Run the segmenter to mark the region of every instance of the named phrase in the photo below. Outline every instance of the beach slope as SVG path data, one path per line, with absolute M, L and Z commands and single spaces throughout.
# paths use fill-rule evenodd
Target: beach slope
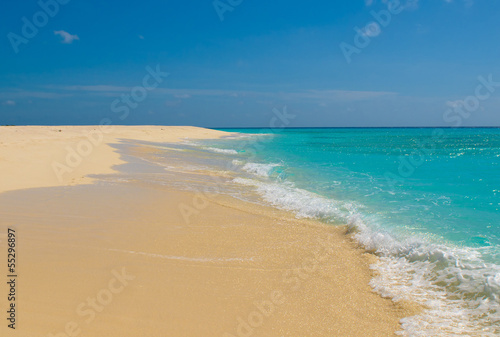
M 400 329 L 399 320 L 412 312 L 374 293 L 368 284 L 372 275 L 369 266 L 376 259 L 356 246 L 349 238 L 344 226 L 329 226 L 316 221 L 297 219 L 291 214 L 268 207 L 248 203 L 223 195 L 208 195 L 145 182 L 138 179 L 87 184 L 99 178 L 89 179 L 86 174 L 118 173 L 117 166 L 125 162 L 123 154 L 113 145 L 125 139 L 137 142 L 135 149 L 143 145 L 144 141 L 173 142 L 185 139 L 218 138 L 227 133 L 191 127 L 162 127 L 158 126 L 114 127 L 72 173 L 73 180 L 58 181 L 52 168 L 53 160 L 64 162 L 65 151 L 88 138 L 86 133 L 99 127 L 2 127 L 0 156 L 2 180 L 0 198 L 0 247 L 5 253 L 8 228 L 16 230 L 19 255 L 17 270 L 19 281 L 17 307 L 18 322 L 15 333 L 2 326 L 6 336 L 197 336 L 390 336 Z M 186 207 L 193 209 L 188 221 L 181 209 Z M 8 305 L 6 296 L 1 296 L 0 304 L 3 309 Z M 2 292 L 9 292 L 4 284 Z

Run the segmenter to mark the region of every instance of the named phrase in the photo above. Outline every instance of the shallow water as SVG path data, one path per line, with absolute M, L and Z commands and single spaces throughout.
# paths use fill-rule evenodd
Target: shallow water
M 373 267 L 381 274 L 372 280 L 373 289 L 395 300 L 410 299 L 428 307 L 421 315 L 404 319 L 401 334 L 419 336 L 452 335 L 498 335 L 500 331 L 500 250 L 499 246 L 500 226 L 500 129 L 288 129 L 275 133 L 270 130 L 237 130 L 243 135 L 224 139 L 158 146 L 158 153 L 153 160 L 170 170 L 215 172 L 218 177 L 210 181 L 190 179 L 190 189 L 210 188 L 214 191 L 227 193 L 242 199 L 269 204 L 293 212 L 299 217 L 316 218 L 329 223 L 348 223 L 356 233 L 356 238 L 365 248 L 381 256 L 381 263 Z

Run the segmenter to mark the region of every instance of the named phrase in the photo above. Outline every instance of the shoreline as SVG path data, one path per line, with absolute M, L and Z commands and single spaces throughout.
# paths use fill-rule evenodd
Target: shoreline
M 132 126 L 98 125 L 96 126 L 0 126 L 0 161 L 2 165 L 0 179 L 0 193 L 7 191 L 30 188 L 75 185 L 92 183 L 93 179 L 88 176 L 94 174 L 110 174 L 118 172 L 112 167 L 125 163 L 116 150 L 109 145 L 125 139 L 165 142 L 180 142 L 183 138 L 198 139 L 210 139 L 219 138 L 230 133 L 197 127 L 185 126 Z M 11 179 L 19 176 L 23 179 Z
M 265 206 L 256 205 L 219 194 L 206 195 L 209 203 L 186 223 L 179 210 L 180 205 L 195 205 L 200 195 L 173 188 L 143 183 L 139 180 L 131 182 L 108 181 L 85 185 L 88 181 L 81 179 L 78 186 L 62 186 L 28 189 L 0 193 L 1 235 L 14 223 L 23 240 L 20 273 L 24 277 L 21 302 L 23 321 L 18 331 L 28 336 L 33 334 L 44 335 L 65 331 L 68 323 L 83 336 L 135 336 L 139 333 L 193 336 L 205 335 L 216 336 L 304 336 L 308 335 L 371 336 L 393 335 L 401 329 L 399 319 L 417 312 L 411 304 L 396 303 L 373 292 L 369 285 L 372 273 L 369 267 L 375 257 L 357 246 L 349 237 L 344 226 L 329 226 L 318 221 L 297 219 L 290 213 Z M 216 138 L 225 133 L 178 129 L 177 140 L 183 137 Z M 107 154 L 114 153 L 113 165 L 124 164 L 123 155 L 107 145 Z M 168 141 L 150 134 L 135 139 L 162 142 Z M 102 310 L 93 309 L 86 299 L 96 297 Z M 107 172 L 91 172 L 103 174 L 118 172 L 109 167 Z M 116 286 L 121 279 L 123 288 Z M 112 293 L 109 302 L 105 296 Z

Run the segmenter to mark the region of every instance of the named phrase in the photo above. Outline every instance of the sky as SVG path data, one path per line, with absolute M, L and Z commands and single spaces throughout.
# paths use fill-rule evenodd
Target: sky
M 292 0 L 204 0 L 184 1 L 24 0 L 2 2 L 0 14 L 0 124 L 94 125 L 106 120 L 113 124 L 191 125 L 209 127 L 269 127 L 277 115 L 286 117 L 280 126 L 295 127 L 500 126 L 500 0 L 319 0 L 308 2 Z

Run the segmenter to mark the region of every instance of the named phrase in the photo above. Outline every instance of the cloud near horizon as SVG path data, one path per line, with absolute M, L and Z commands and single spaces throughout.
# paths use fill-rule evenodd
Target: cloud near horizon
M 181 98 L 185 99 L 195 96 L 246 97 L 271 97 L 287 99 L 300 99 L 340 101 L 355 101 L 371 99 L 387 96 L 399 95 L 395 92 L 377 91 L 336 90 L 306 90 L 283 92 L 272 92 L 241 90 L 207 89 L 193 89 L 181 88 L 177 89 L 163 88 L 158 88 L 150 92 L 151 94 L 160 95 L 170 95 L 176 98 Z M 45 88 L 57 91 L 57 94 L 64 94 L 60 91 L 79 93 L 91 93 L 102 96 L 114 96 L 131 91 L 132 87 L 109 85 L 72 85 L 68 86 L 48 86 Z

